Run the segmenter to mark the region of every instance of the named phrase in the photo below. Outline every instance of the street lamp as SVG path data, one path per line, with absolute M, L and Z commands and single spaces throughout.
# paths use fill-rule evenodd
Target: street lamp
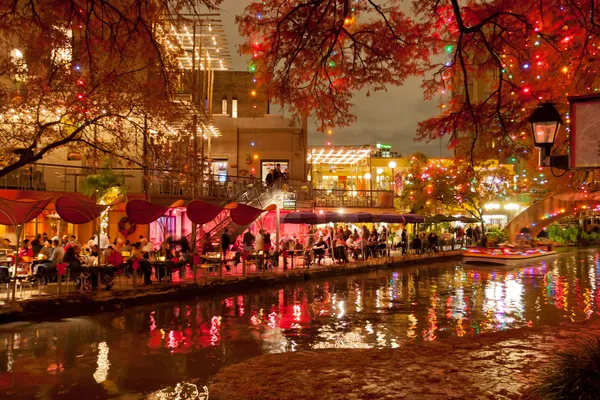
M 391 185 L 392 191 L 395 191 L 395 182 L 394 169 L 396 168 L 397 164 L 395 161 L 390 161 L 388 165 L 388 166 L 391 170 Z
M 568 156 L 551 156 L 551 150 L 555 142 L 558 131 L 563 122 L 559 113 L 553 103 L 547 102 L 538 106 L 534 111 L 529 118 L 535 147 L 540 148 L 540 166 L 555 167 L 562 169 L 568 169 Z

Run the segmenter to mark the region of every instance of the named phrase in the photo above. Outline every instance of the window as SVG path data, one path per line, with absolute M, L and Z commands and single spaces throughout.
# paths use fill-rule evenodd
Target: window
M 228 113 L 228 103 L 226 98 L 222 99 L 222 114 L 224 114 L 224 115 Z
M 214 180 L 218 180 L 220 182 L 225 182 L 227 178 L 227 170 L 228 162 L 226 159 L 218 160 L 213 159 L 213 160 L 211 164 L 212 168 L 211 173 Z
M 20 82 L 25 82 L 27 79 L 27 65 L 24 59 L 24 56 L 21 50 L 15 48 L 15 49 L 11 50 L 10 54 L 12 59 L 12 61 L 15 67 L 15 73 L 14 77 L 15 81 Z
M 238 116 L 238 103 L 237 99 L 233 99 L 232 102 L 232 110 L 231 112 L 232 118 L 237 118 Z

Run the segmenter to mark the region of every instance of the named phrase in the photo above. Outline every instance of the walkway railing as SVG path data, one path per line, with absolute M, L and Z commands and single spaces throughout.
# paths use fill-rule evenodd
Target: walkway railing
M 320 189 L 312 189 L 315 200 L 315 207 L 321 207 L 350 208 L 354 207 L 371 208 L 394 208 L 394 196 L 392 191 L 382 190 L 358 190 L 360 191 L 334 189 L 330 190 Z
M 89 296 L 81 297 L 81 292 L 95 294 L 104 299 L 124 295 L 131 290 L 152 292 L 163 291 L 164 286 L 182 286 L 192 283 L 202 284 L 216 281 L 226 281 L 230 279 L 235 282 L 244 277 L 260 277 L 264 275 L 267 280 L 274 276 L 300 273 L 304 274 L 326 270 L 350 270 L 365 267 L 375 268 L 391 264 L 438 258 L 443 259 L 449 256 L 460 256 L 463 251 L 448 251 L 415 253 L 402 255 L 401 249 L 393 249 L 379 253 L 374 257 L 343 262 L 327 256 L 318 264 L 312 255 L 311 266 L 307 265 L 303 250 L 294 257 L 294 252 L 284 252 L 282 256 L 260 257 L 255 254 L 246 255 L 234 254 L 226 260 L 222 260 L 219 253 L 213 253 L 195 266 L 184 262 L 150 261 L 150 270 L 143 266 L 134 272 L 131 265 L 83 268 L 83 273 L 71 274 L 67 271 L 58 281 L 42 285 L 37 281 L 26 279 L 19 279 L 16 301 L 25 301 L 39 299 L 64 298 L 89 299 Z M 5 283 L 0 289 L 0 301 L 10 297 L 9 284 Z M 99 288 L 89 289 L 90 283 L 95 280 L 101 283 Z M 77 288 L 77 282 L 81 283 L 83 287 Z M 48 276 L 53 281 L 56 276 Z M 104 287 L 108 282 L 111 287 Z
M 92 173 L 93 169 L 88 166 L 62 165 L 39 163 L 35 163 L 11 172 L 0 179 L 0 189 L 64 192 L 70 193 L 82 191 L 82 185 L 85 177 Z M 144 171 L 140 168 L 122 168 L 116 167 L 110 169 L 117 174 L 122 175 L 129 193 L 144 193 L 146 189 L 149 194 L 156 195 L 168 195 L 191 198 L 193 193 L 194 183 L 194 175 L 186 171 L 162 170 L 148 169 L 146 185 L 144 185 Z M 233 199 L 243 194 L 253 186 L 262 184 L 258 178 L 243 176 L 245 177 L 220 174 L 206 174 L 204 175 L 197 175 L 198 193 L 200 197 L 213 198 Z

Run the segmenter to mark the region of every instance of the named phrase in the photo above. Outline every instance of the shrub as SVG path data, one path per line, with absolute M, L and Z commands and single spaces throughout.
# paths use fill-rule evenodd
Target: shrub
M 494 240 L 498 243 L 504 243 L 507 241 L 508 237 L 507 232 L 502 229 L 497 228 L 493 228 L 493 229 L 487 232 L 488 237 L 490 240 Z
M 582 340 L 577 349 L 565 352 L 557 353 L 546 372 L 542 376 L 539 383 L 530 390 L 530 397 L 548 400 L 570 399 L 589 400 L 599 398 L 600 390 L 600 338 L 596 337 L 592 339 Z

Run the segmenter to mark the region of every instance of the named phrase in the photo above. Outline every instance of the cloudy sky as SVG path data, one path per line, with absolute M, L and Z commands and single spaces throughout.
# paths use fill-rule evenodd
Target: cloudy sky
M 440 157 L 440 142 L 433 142 L 428 144 L 423 142 L 415 142 L 414 138 L 418 122 L 436 114 L 437 101 L 427 102 L 423 100 L 422 93 L 420 86 L 421 79 L 413 78 L 407 80 L 402 87 L 390 87 L 387 92 L 372 93 L 369 98 L 363 93 L 358 93 L 354 100 L 354 113 L 358 116 L 358 121 L 350 127 L 335 130 L 332 136 L 324 135 L 316 131 L 316 127 L 310 131 L 309 145 L 313 146 L 324 145 L 327 140 L 331 141 L 333 145 L 356 145 L 382 143 L 391 144 L 392 150 L 406 155 L 416 151 L 421 151 L 433 157 Z M 224 0 L 221 7 L 223 20 L 233 60 L 234 70 L 246 70 L 248 57 L 239 55 L 238 46 L 243 41 L 235 24 L 235 16 L 241 14 L 250 0 Z M 448 150 L 442 149 L 442 155 L 449 155 Z

